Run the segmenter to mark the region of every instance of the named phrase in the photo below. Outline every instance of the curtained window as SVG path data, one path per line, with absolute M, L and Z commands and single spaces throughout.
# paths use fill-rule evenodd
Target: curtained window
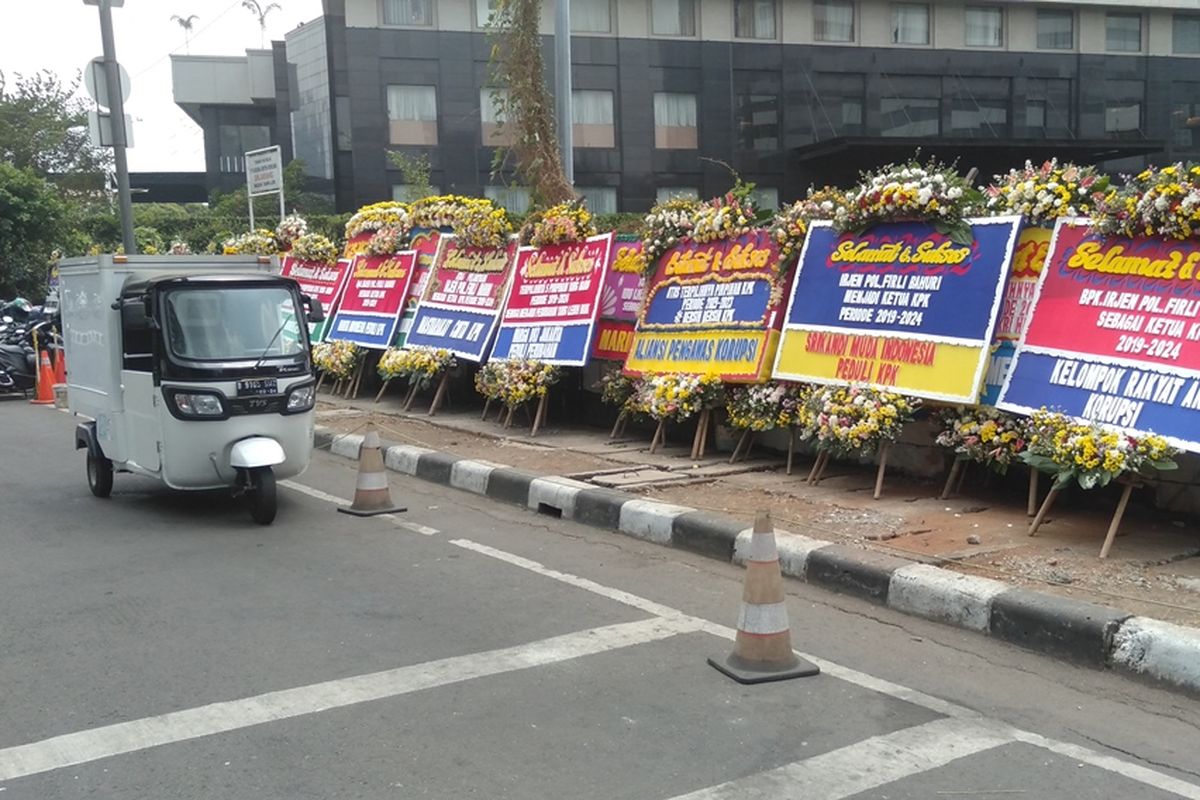
M 476 14 L 476 25 L 481 28 L 486 27 L 489 23 L 490 17 L 497 7 L 499 0 L 475 0 Z
M 614 116 L 613 109 L 613 92 L 605 90 L 574 90 L 572 96 L 573 146 L 580 148 L 611 148 L 615 146 Z
M 1142 48 L 1142 19 L 1140 14 L 1130 14 L 1108 13 L 1106 17 L 1106 49 L 1110 52 L 1140 52 Z
M 417 26 L 433 26 L 433 0 L 382 0 L 383 24 L 388 25 Z
M 1003 31 L 1003 11 L 998 7 L 966 7 L 965 12 L 965 45 L 973 47 L 981 47 L 998 48 L 1004 45 Z
M 658 92 L 654 94 L 655 146 L 661 149 L 695 149 L 698 145 L 696 96 L 692 94 Z
M 482 136 L 482 144 L 486 146 L 510 146 L 515 140 L 512 130 L 502 125 L 505 120 L 503 110 L 498 108 L 495 101 L 507 99 L 508 89 L 484 87 L 480 91 L 480 113 Z
M 387 101 L 391 144 L 437 144 L 437 100 L 435 86 L 391 85 L 387 89 Z
M 1200 16 L 1188 15 L 1175 15 L 1173 22 L 1173 53 L 1195 55 L 1200 54 Z
M 572 31 L 582 33 L 610 33 L 612 29 L 610 0 L 570 0 L 570 18 Z
M 735 0 L 734 4 L 735 18 L 735 36 L 739 38 L 770 39 L 776 39 L 776 7 L 775 0 Z
M 853 42 L 855 37 L 854 24 L 854 5 L 852 0 L 815 0 L 813 7 L 814 37 L 815 41 L 836 42 Z
M 930 41 L 930 28 L 929 5 L 914 3 L 892 3 L 892 43 L 910 45 L 928 45 Z
M 612 214 L 617 213 L 617 189 L 610 187 L 578 187 L 576 190 L 585 202 L 590 212 L 595 215 L 602 214 Z
M 662 203 L 672 199 L 686 199 L 699 200 L 699 191 L 691 187 L 661 187 L 656 190 L 656 203 Z
M 676 36 L 696 36 L 696 13 L 695 0 L 651 0 L 652 12 L 652 31 L 653 35 Z
M 1037 45 L 1039 49 L 1053 49 L 1068 50 L 1074 48 L 1074 12 L 1059 10 L 1039 10 L 1037 14 Z
M 530 191 L 527 187 L 515 186 L 486 186 L 484 190 L 485 197 L 504 208 L 510 213 L 523 214 L 528 211 L 530 203 Z

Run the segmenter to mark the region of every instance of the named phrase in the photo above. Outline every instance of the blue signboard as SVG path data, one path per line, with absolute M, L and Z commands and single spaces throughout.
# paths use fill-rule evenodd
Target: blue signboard
M 460 357 L 473 361 L 482 361 L 488 352 L 488 346 L 496 325 L 496 315 L 489 313 L 434 307 L 425 304 L 420 306 L 406 340 L 406 347 L 419 347 L 448 350 Z
M 1018 216 L 970 220 L 972 237 L 969 243 L 956 242 L 927 221 L 879 224 L 863 232 L 838 233 L 828 221 L 811 225 L 802 250 L 773 373 L 774 378 L 832 384 L 865 384 L 946 402 L 977 403 L 1004 287 L 1021 222 Z
M 808 232 L 786 324 L 935 337 L 947 340 L 976 341 L 990 339 L 999 297 L 999 290 L 1013 253 L 1019 224 L 1017 217 L 972 220 L 973 241 L 970 245 L 956 243 L 935 231 L 930 223 L 910 222 L 877 225 L 862 233 L 838 233 L 829 223 L 816 222 Z

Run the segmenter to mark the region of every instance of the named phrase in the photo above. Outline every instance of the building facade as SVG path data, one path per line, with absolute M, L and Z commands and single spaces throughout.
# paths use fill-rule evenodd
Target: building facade
M 1108 2 L 892 2 L 888 0 L 571 0 L 575 184 L 595 211 L 641 211 L 672 193 L 708 197 L 729 188 L 728 164 L 757 185 L 767 206 L 797 198 L 810 184 L 849 184 L 858 171 L 912 155 L 915 148 L 978 170 L 980 179 L 1026 160 L 1059 156 L 1124 172 L 1169 159 L 1200 158 L 1200 6 L 1195 2 L 1124 3 Z M 490 0 L 325 0 L 323 17 L 288 34 L 282 47 L 286 69 L 276 69 L 275 137 L 287 118 L 292 148 L 313 174 L 331 180 L 340 210 L 404 194 L 403 178 L 386 157 L 389 150 L 429 156 L 434 186 L 442 191 L 491 196 L 514 210 L 523 210 L 528 192 L 489 177 L 498 132 L 488 81 Z M 552 2 L 542 7 L 547 69 L 551 70 Z M 191 115 L 210 133 L 204 106 Z M 227 107 L 219 119 L 235 124 Z

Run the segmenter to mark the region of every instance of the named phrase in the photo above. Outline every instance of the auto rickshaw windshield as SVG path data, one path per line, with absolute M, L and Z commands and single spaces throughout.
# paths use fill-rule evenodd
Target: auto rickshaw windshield
M 185 360 L 224 361 L 293 357 L 304 352 L 304 341 L 301 337 L 302 314 L 297 311 L 293 293 L 284 287 L 232 287 L 224 286 L 220 288 L 179 288 L 167 293 L 165 301 L 165 326 L 171 355 Z

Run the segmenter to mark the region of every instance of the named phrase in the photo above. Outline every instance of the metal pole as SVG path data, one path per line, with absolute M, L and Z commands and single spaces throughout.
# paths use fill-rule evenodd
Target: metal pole
M 247 192 L 247 197 L 249 213 L 249 228 L 250 232 L 254 232 L 255 228 L 254 213 L 254 209 L 253 205 L 254 201 L 254 197 Z
M 569 184 L 574 185 L 573 156 L 573 126 L 570 24 L 570 0 L 556 0 L 555 50 L 555 92 L 557 125 L 564 175 Z
M 128 168 L 126 156 L 126 142 L 125 119 L 119 69 L 115 54 L 115 46 L 111 14 L 111 0 L 99 0 L 99 10 L 104 66 L 109 105 L 114 157 L 118 188 L 118 196 L 125 254 L 132 255 L 137 253 L 133 230 L 133 218 Z

